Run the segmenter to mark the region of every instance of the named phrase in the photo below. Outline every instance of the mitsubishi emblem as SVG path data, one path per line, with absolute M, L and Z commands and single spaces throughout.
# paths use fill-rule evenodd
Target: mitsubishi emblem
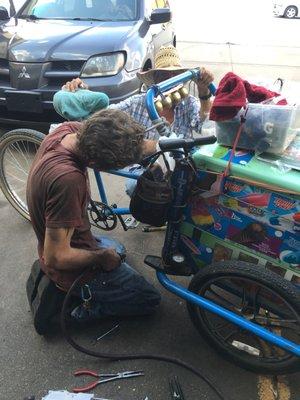
M 29 72 L 28 74 L 25 66 L 23 66 L 22 71 L 18 76 L 18 79 L 24 78 L 25 79 L 29 79 L 31 78 L 29 74 Z

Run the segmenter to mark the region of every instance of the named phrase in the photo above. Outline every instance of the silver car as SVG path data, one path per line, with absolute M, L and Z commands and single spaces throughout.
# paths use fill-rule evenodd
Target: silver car
M 52 101 L 54 93 L 59 90 L 66 81 L 79 76 L 88 84 L 91 90 L 105 92 L 110 98 L 110 102 L 117 102 L 140 91 L 140 83 L 136 75 L 138 71 L 152 68 L 155 54 L 161 45 L 176 44 L 176 39 L 171 20 L 171 13 L 168 0 L 27 0 L 14 17 L 8 18 L 8 10 L 0 9 L 0 20 L 5 21 L 0 27 L 0 115 L 2 120 L 51 121 L 58 120 L 58 116 L 54 113 Z

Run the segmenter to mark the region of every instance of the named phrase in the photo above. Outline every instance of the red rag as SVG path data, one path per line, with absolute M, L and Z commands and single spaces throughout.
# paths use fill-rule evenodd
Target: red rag
M 231 72 L 229 72 L 221 80 L 214 99 L 210 113 L 210 120 L 221 121 L 229 120 L 236 116 L 240 109 L 246 106 L 247 102 L 254 103 L 258 103 L 270 98 L 276 97 L 280 95 L 261 86 L 253 85 Z M 286 100 L 284 99 L 277 104 L 287 104 Z
M 244 84 L 242 79 L 233 73 L 229 71 L 221 80 L 214 99 L 210 113 L 210 119 L 216 121 L 220 121 L 227 120 L 233 118 L 237 114 L 240 109 L 246 105 L 246 92 Z
M 259 103 L 268 99 L 276 97 L 280 95 L 280 94 L 269 90 L 261 86 L 258 86 L 250 83 L 246 81 L 244 81 L 244 85 L 246 90 L 247 96 L 248 101 L 251 103 Z

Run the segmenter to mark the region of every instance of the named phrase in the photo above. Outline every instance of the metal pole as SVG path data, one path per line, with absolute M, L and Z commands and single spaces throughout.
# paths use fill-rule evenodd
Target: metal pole
M 300 357 L 300 346 L 295 343 L 275 334 L 264 328 L 239 316 L 232 312 L 227 310 L 211 301 L 204 298 L 192 292 L 172 281 L 162 272 L 157 272 L 157 277 L 160 283 L 171 292 L 182 298 L 226 319 L 238 326 L 249 331 L 263 339 Z

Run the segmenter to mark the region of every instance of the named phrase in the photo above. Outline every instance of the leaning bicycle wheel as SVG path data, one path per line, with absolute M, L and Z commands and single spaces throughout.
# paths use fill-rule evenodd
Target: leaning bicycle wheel
M 229 310 L 277 334 L 298 344 L 300 343 L 300 289 L 290 282 L 285 280 L 278 275 L 261 267 L 248 263 L 236 261 L 227 261 L 208 266 L 199 271 L 193 278 L 189 286 L 189 290 L 200 295 Z M 230 361 L 244 368 L 257 373 L 270 374 L 282 374 L 300 371 L 300 358 L 264 340 L 228 321 L 191 303 L 187 303 L 188 310 L 193 323 L 201 335 L 224 357 Z
M 22 216 L 28 220 L 30 220 L 26 199 L 26 187 L 28 175 L 32 162 L 39 147 L 45 135 L 38 131 L 27 129 L 18 129 L 5 133 L 0 140 L 0 186 L 5 196 L 10 203 Z

